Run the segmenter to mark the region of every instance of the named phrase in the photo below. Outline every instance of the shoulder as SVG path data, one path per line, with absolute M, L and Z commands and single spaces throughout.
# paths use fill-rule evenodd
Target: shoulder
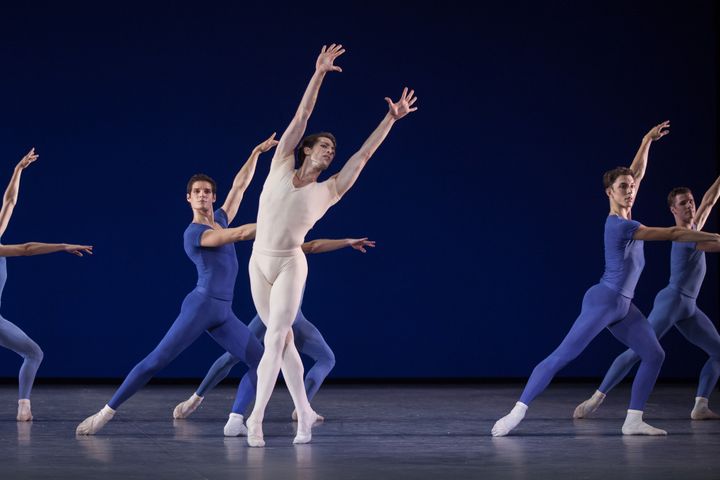
M 228 219 L 227 214 L 222 207 L 214 211 L 214 218 L 216 222 L 216 223 L 220 224 L 223 228 L 227 228 L 228 226 Z

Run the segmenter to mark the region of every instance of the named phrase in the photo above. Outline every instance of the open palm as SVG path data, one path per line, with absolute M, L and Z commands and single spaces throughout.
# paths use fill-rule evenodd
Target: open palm
M 414 90 L 408 90 L 407 86 L 403 91 L 401 97 L 397 102 L 393 103 L 391 99 L 385 96 L 385 100 L 388 104 L 390 115 L 396 120 L 402 118 L 408 114 L 417 110 L 417 107 L 413 107 L 418 98 L 414 94 Z

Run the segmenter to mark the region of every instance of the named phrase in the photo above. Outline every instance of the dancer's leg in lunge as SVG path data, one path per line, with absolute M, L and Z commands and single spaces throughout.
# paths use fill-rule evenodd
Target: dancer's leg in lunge
M 33 419 L 30 406 L 30 394 L 37 371 L 43 359 L 43 353 L 39 346 L 16 325 L 0 316 L 0 346 L 11 350 L 21 356 L 23 360 L 18 377 L 19 382 L 18 397 L 18 406 L 17 421 L 28 421 Z
M 666 334 L 678 320 L 688 315 L 695 309 L 693 301 L 671 288 L 667 287 L 658 293 L 651 312 L 648 321 L 658 340 Z M 612 364 L 595 393 L 576 407 L 573 413 L 573 418 L 585 418 L 597 410 L 609 392 L 628 375 L 632 368 L 640 361 L 640 357 L 633 349 L 628 349 L 617 357 Z
M 588 290 L 584 297 L 581 313 L 560 345 L 545 359 L 535 367 L 519 400 L 511 412 L 496 422 L 492 429 L 492 436 L 504 436 L 517 427 L 524 417 L 527 409 L 536 396 L 542 393 L 556 374 L 571 361 L 578 356 L 597 335 L 610 323 L 615 319 L 620 318 L 626 310 L 630 300 L 612 291 L 603 285 L 595 285 Z
M 616 338 L 636 352 L 640 358 L 640 364 L 633 383 L 629 407 L 622 431 L 623 435 L 667 435 L 666 431 L 650 426 L 642 420 L 645 405 L 653 388 L 663 362 L 665 355 L 651 326 L 635 305 L 631 304 L 627 315 L 620 321 L 609 326 L 609 330 Z
M 695 400 L 695 405 L 691 413 L 691 419 L 697 420 L 720 419 L 720 415 L 710 410 L 708 403 L 710 395 L 717 384 L 720 373 L 720 336 L 712 321 L 699 308 L 691 317 L 677 323 L 676 326 L 686 339 L 706 352 L 710 357 L 702 368 Z

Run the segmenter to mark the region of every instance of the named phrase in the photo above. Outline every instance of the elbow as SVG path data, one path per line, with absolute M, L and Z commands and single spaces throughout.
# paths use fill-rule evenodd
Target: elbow
M 20 250 L 21 256 L 30 256 L 34 253 L 33 252 L 32 244 L 28 243 L 25 243 L 20 245 Z

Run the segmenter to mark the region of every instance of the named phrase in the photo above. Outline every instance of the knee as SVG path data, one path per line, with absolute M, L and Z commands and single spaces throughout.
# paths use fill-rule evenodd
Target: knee
M 319 361 L 321 361 L 327 366 L 328 370 L 329 370 L 335 367 L 336 361 L 334 353 L 328 346 L 324 352 L 324 357 Z
M 43 360 L 44 354 L 42 350 L 38 345 L 31 341 L 31 345 L 27 345 L 28 349 L 19 354 L 26 360 L 34 362 L 39 364 Z
M 27 356 L 26 358 L 27 358 L 37 363 L 41 363 L 44 357 L 44 353 L 40 347 L 36 345 L 34 345 L 34 347 Z
M 282 351 L 284 347 L 287 343 L 289 338 L 289 328 L 269 328 L 265 335 L 264 342 L 266 351 L 273 351 L 277 352 Z
M 647 362 L 658 365 L 662 364 L 665 358 L 665 352 L 658 342 L 653 347 L 648 349 L 639 356 L 643 362 Z

